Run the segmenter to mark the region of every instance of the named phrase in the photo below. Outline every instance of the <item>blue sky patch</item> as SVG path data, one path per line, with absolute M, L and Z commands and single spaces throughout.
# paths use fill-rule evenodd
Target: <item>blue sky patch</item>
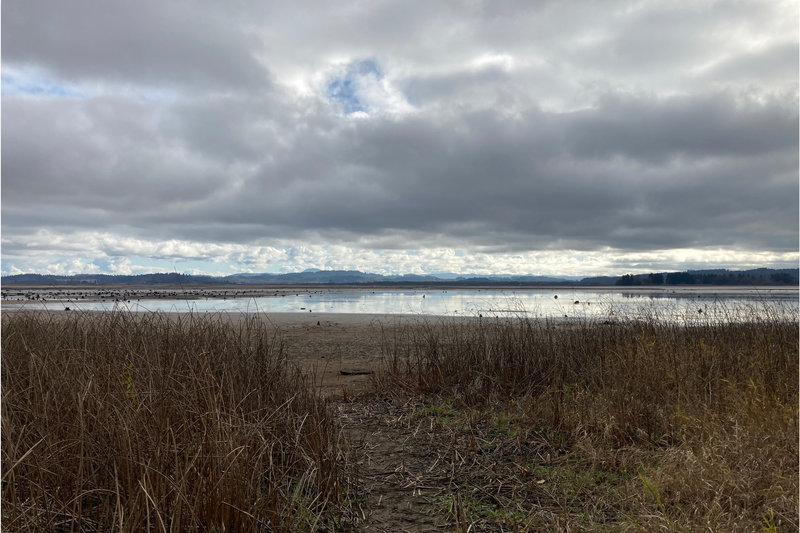
M 372 60 L 362 60 L 349 63 L 342 75 L 332 78 L 326 85 L 326 96 L 331 100 L 341 105 L 345 114 L 370 111 L 367 105 L 359 94 L 364 78 L 373 77 L 378 80 L 383 79 L 383 74 L 376 62 Z
M 59 84 L 37 76 L 16 75 L 8 73 L 2 73 L 0 79 L 2 83 L 2 96 L 33 96 L 63 98 L 80 98 L 84 96 L 81 92 L 67 86 Z

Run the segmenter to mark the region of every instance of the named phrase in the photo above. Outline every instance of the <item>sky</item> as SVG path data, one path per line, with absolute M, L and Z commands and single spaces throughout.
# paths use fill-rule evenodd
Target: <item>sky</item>
M 599 1 L 280 1 L 75 1 L 9 0 L 2 3 L 2 89 L 1 274 L 33 272 L 55 274 L 177 272 L 220 275 L 242 272 L 294 272 L 310 269 L 351 269 L 386 274 L 439 272 L 586 276 L 709 268 L 798 267 L 798 3 L 794 1 Z

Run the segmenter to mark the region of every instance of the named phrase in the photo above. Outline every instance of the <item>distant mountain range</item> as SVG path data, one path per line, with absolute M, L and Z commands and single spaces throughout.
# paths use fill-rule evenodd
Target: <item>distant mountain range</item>
M 253 274 L 245 273 L 226 276 L 201 276 L 173 273 L 160 273 L 136 275 L 81 274 L 69 276 L 30 274 L 3 276 L 0 280 L 3 285 L 70 285 L 83 284 L 112 285 L 116 284 L 133 285 L 171 284 L 180 285 L 236 284 L 287 285 L 344 285 L 359 284 L 392 285 L 436 284 L 471 286 L 486 285 L 508 286 L 549 285 L 606 286 L 665 285 L 798 285 L 798 269 L 776 269 L 761 268 L 752 270 L 736 271 L 724 269 L 653 273 L 637 275 L 609 276 L 578 278 L 569 276 L 461 275 L 450 273 L 438 273 L 434 275 L 422 275 L 410 274 L 386 276 L 379 274 L 342 270 L 308 270 L 303 272 L 282 274 L 260 273 Z

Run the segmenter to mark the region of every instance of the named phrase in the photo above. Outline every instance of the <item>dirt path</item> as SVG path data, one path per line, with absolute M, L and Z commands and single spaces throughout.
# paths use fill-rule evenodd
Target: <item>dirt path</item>
M 344 433 L 355 453 L 361 483 L 360 494 L 363 498 L 362 509 L 365 518 L 363 532 L 437 532 L 453 527 L 446 523 L 446 504 L 452 472 L 448 461 L 432 445 L 424 427 L 411 425 L 408 406 L 396 406 L 389 402 L 337 402 L 336 406 L 342 421 Z
M 280 323 L 281 336 L 287 351 L 312 378 L 316 388 L 322 396 L 329 398 L 339 415 L 344 435 L 348 442 L 358 469 L 360 509 L 363 521 L 359 530 L 366 532 L 438 532 L 452 529 L 453 524 L 447 524 L 447 503 L 453 476 L 452 463 L 435 444 L 428 421 L 415 419 L 412 405 L 371 399 L 362 394 L 372 389 L 372 375 L 360 371 L 379 372 L 383 354 L 383 343 L 406 328 L 411 320 L 356 319 L 344 316 L 311 315 L 303 320 Z
M 374 320 L 355 321 L 347 317 L 319 315 L 280 325 L 282 339 L 291 359 L 298 362 L 305 372 L 310 374 L 319 393 L 330 399 L 339 414 L 344 433 L 358 468 L 360 505 L 363 522 L 360 530 L 366 532 L 439 532 L 447 528 L 441 512 L 441 502 L 447 494 L 447 474 L 443 469 L 444 462 L 430 446 L 428 435 L 419 428 L 411 427 L 409 414 L 411 407 L 387 402 L 366 400 L 362 397 L 352 400 L 371 388 L 371 372 L 379 372 L 382 354 L 382 342 L 403 326 L 399 323 Z

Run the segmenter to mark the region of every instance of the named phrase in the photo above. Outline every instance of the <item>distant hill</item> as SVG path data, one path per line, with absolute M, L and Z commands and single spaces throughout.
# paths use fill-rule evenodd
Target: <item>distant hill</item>
M 497 275 L 473 276 L 444 273 L 433 275 L 404 274 L 387 276 L 378 274 L 346 270 L 320 270 L 312 269 L 302 272 L 282 274 L 262 273 L 245 273 L 226 276 L 201 276 L 173 273 L 162 273 L 135 275 L 86 274 L 67 276 L 32 274 L 22 274 L 2 277 L 0 282 L 5 285 L 45 286 L 56 285 L 160 285 L 238 284 L 291 285 L 320 284 L 332 285 L 341 284 L 379 284 L 383 285 L 440 284 L 463 286 L 491 285 L 504 286 L 559 285 L 578 286 L 690 285 L 798 285 L 798 269 L 776 269 L 760 268 L 743 271 L 735 271 L 723 269 L 707 270 L 692 270 L 681 272 L 665 272 L 633 275 L 588 277 L 580 279 L 574 277 Z
M 281 274 L 267 273 L 244 273 L 218 277 L 206 276 L 197 276 L 173 273 L 149 274 L 130 276 L 88 274 L 65 276 L 33 274 L 22 274 L 2 277 L 1 283 L 11 285 L 123 284 L 132 285 L 169 284 L 264 284 L 268 285 L 297 284 L 403 284 L 440 283 L 473 285 L 486 284 L 567 283 L 569 279 L 545 276 L 520 276 L 502 275 L 473 277 L 453 274 L 445 274 L 441 276 L 412 274 L 394 275 L 385 275 L 356 271 L 310 269 L 302 272 Z

